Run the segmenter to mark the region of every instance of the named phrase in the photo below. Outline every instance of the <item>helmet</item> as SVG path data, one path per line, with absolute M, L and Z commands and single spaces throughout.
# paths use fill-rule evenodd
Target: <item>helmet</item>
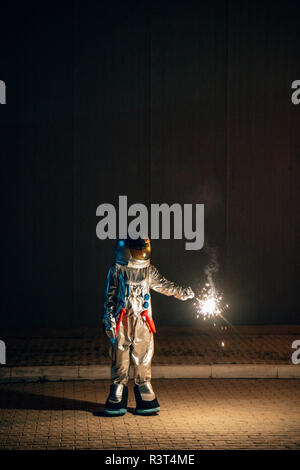
M 126 239 L 121 239 L 117 241 L 115 253 L 116 257 L 116 262 L 120 264 L 126 265 L 130 265 L 133 267 L 144 267 L 150 264 L 151 248 L 151 244 L 150 239 L 138 237 L 140 238 L 134 239 L 129 237 Z
M 129 250 L 132 257 L 136 260 L 146 260 L 150 259 L 151 253 L 151 246 L 150 239 L 148 238 L 143 238 L 139 237 L 139 238 L 135 240 L 131 238 L 127 238 L 127 246 Z

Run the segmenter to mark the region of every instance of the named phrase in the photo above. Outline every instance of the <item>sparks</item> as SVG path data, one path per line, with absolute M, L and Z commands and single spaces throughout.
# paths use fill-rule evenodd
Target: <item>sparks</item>
M 229 306 L 227 305 L 223 306 L 222 301 L 222 294 L 218 293 L 215 287 L 207 283 L 201 291 L 200 295 L 196 299 L 195 305 L 197 309 L 197 319 L 201 314 L 204 318 L 210 318 L 216 316 L 221 315 L 224 310 Z

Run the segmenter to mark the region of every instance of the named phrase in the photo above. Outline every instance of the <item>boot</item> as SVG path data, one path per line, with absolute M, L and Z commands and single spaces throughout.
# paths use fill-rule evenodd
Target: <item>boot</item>
M 147 384 L 137 385 L 137 383 L 134 387 L 134 391 L 136 400 L 136 410 L 135 410 L 137 414 L 146 415 L 152 414 L 160 411 L 160 407 L 157 399 L 156 398 L 150 383 L 145 383 Z
M 121 384 L 112 384 L 110 388 L 110 393 L 105 404 L 104 414 L 108 416 L 120 416 L 124 415 L 127 411 L 128 391 L 128 386 Z

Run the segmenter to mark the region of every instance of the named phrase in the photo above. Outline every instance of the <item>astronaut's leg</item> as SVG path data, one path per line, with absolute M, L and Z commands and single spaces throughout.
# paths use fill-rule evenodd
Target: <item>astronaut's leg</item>
M 159 404 L 157 400 L 151 384 L 151 363 L 154 351 L 154 346 L 153 333 L 149 331 L 144 319 L 141 316 L 135 317 L 134 336 L 132 344 L 131 356 L 134 364 L 135 378 L 135 383 L 134 390 L 136 401 L 136 413 L 145 415 L 160 411 Z
M 120 325 L 116 342 L 111 348 L 111 357 L 112 361 L 111 372 L 111 382 L 110 392 L 106 402 L 104 411 L 106 415 L 113 416 L 118 416 L 123 415 L 127 412 L 128 389 L 127 385 L 130 362 L 130 339 L 128 336 L 127 320 Z

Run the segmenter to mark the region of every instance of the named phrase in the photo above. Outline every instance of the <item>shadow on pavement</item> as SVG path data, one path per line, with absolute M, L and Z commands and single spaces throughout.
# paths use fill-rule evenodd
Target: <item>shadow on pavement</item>
M 75 410 L 86 411 L 100 416 L 104 409 L 104 403 L 96 403 L 87 401 L 72 399 L 65 397 L 48 396 L 48 395 L 28 393 L 23 391 L 7 390 L 0 389 L 0 409 L 12 409 L 35 410 Z
M 104 413 L 104 403 L 97 403 L 63 397 L 58 397 L 39 394 L 35 394 L 22 391 L 8 390 L 0 389 L 0 409 L 38 410 L 43 410 L 47 411 L 54 410 L 74 410 L 85 411 L 91 413 L 95 416 L 108 418 Z M 135 408 L 128 407 L 128 412 L 135 414 Z

